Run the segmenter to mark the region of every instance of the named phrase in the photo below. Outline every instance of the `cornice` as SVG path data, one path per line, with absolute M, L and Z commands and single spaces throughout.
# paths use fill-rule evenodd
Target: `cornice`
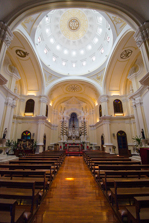
M 142 95 L 145 91 L 149 90 L 149 86 L 141 86 L 137 91 L 128 96 L 128 98 L 132 100 L 133 99 L 135 99 L 142 96 Z
M 21 97 L 17 94 L 13 92 L 5 85 L 1 85 L 0 87 L 4 94 L 8 97 L 10 97 L 14 100 L 16 100 L 20 98 Z
M 149 86 L 149 71 L 139 82 L 143 85 L 145 86 Z
M 0 76 L 0 85 L 5 85 L 8 81 L 1 73 Z

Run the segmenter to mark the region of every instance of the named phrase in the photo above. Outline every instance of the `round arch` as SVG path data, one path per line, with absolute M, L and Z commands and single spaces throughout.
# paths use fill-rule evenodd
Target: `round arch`
M 92 85 L 93 85 L 93 86 L 101 96 L 102 92 L 102 87 L 99 85 L 93 80 L 86 77 L 82 77 L 78 76 L 79 77 L 74 76 L 70 76 L 68 77 L 64 77 L 55 81 L 54 81 L 47 87 L 46 91 L 46 95 L 49 95 L 52 89 L 57 85 L 64 82 L 75 81 L 80 81 L 88 83 Z
M 135 30 L 136 30 L 138 26 L 142 24 L 144 22 L 143 17 L 136 12 L 131 8 L 130 10 L 126 5 L 118 3 L 116 4 L 110 2 L 100 1 L 100 3 L 81 1 L 69 1 L 69 2 L 62 0 L 64 1 L 59 2 L 59 1 L 53 3 L 45 1 L 39 2 L 33 1 L 29 3 L 20 5 L 9 13 L 10 14 L 6 16 L 5 20 L 12 30 L 14 30 L 17 25 L 24 19 L 29 16 L 33 14 L 38 13 L 42 11 L 46 11 L 47 9 L 52 10 L 52 9 L 67 8 L 79 7 L 81 8 L 85 7 L 98 10 L 99 9 L 103 11 L 109 12 L 121 17 L 123 19 Z

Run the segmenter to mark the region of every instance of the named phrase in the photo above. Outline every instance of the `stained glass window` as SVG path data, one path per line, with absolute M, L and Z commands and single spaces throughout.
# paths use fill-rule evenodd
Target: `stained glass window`
M 34 113 L 34 105 L 35 103 L 33 99 L 28 99 L 30 100 L 27 100 L 25 109 L 25 113 Z
M 25 139 L 31 139 L 31 132 L 30 132 L 27 130 L 22 133 L 22 137 L 20 138 Z
M 102 106 L 100 104 L 99 109 L 99 116 L 102 117 Z
M 117 100 L 114 100 L 113 104 L 114 108 L 114 113 L 123 113 L 123 110 L 122 103 L 119 99 L 115 99 Z

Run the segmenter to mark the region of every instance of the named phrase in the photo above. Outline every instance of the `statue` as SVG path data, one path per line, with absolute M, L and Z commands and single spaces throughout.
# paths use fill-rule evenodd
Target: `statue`
M 143 128 L 141 131 L 142 137 L 142 139 L 145 139 L 145 136 Z
M 5 128 L 3 135 L 3 139 L 5 139 L 7 132 L 7 128 Z

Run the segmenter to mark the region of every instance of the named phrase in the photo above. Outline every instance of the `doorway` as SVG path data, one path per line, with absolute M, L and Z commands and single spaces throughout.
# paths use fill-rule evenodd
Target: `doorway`
M 118 132 L 117 133 L 117 141 L 118 145 L 119 155 L 126 156 L 128 156 L 128 150 L 127 137 L 125 132 L 124 131 L 120 131 Z

